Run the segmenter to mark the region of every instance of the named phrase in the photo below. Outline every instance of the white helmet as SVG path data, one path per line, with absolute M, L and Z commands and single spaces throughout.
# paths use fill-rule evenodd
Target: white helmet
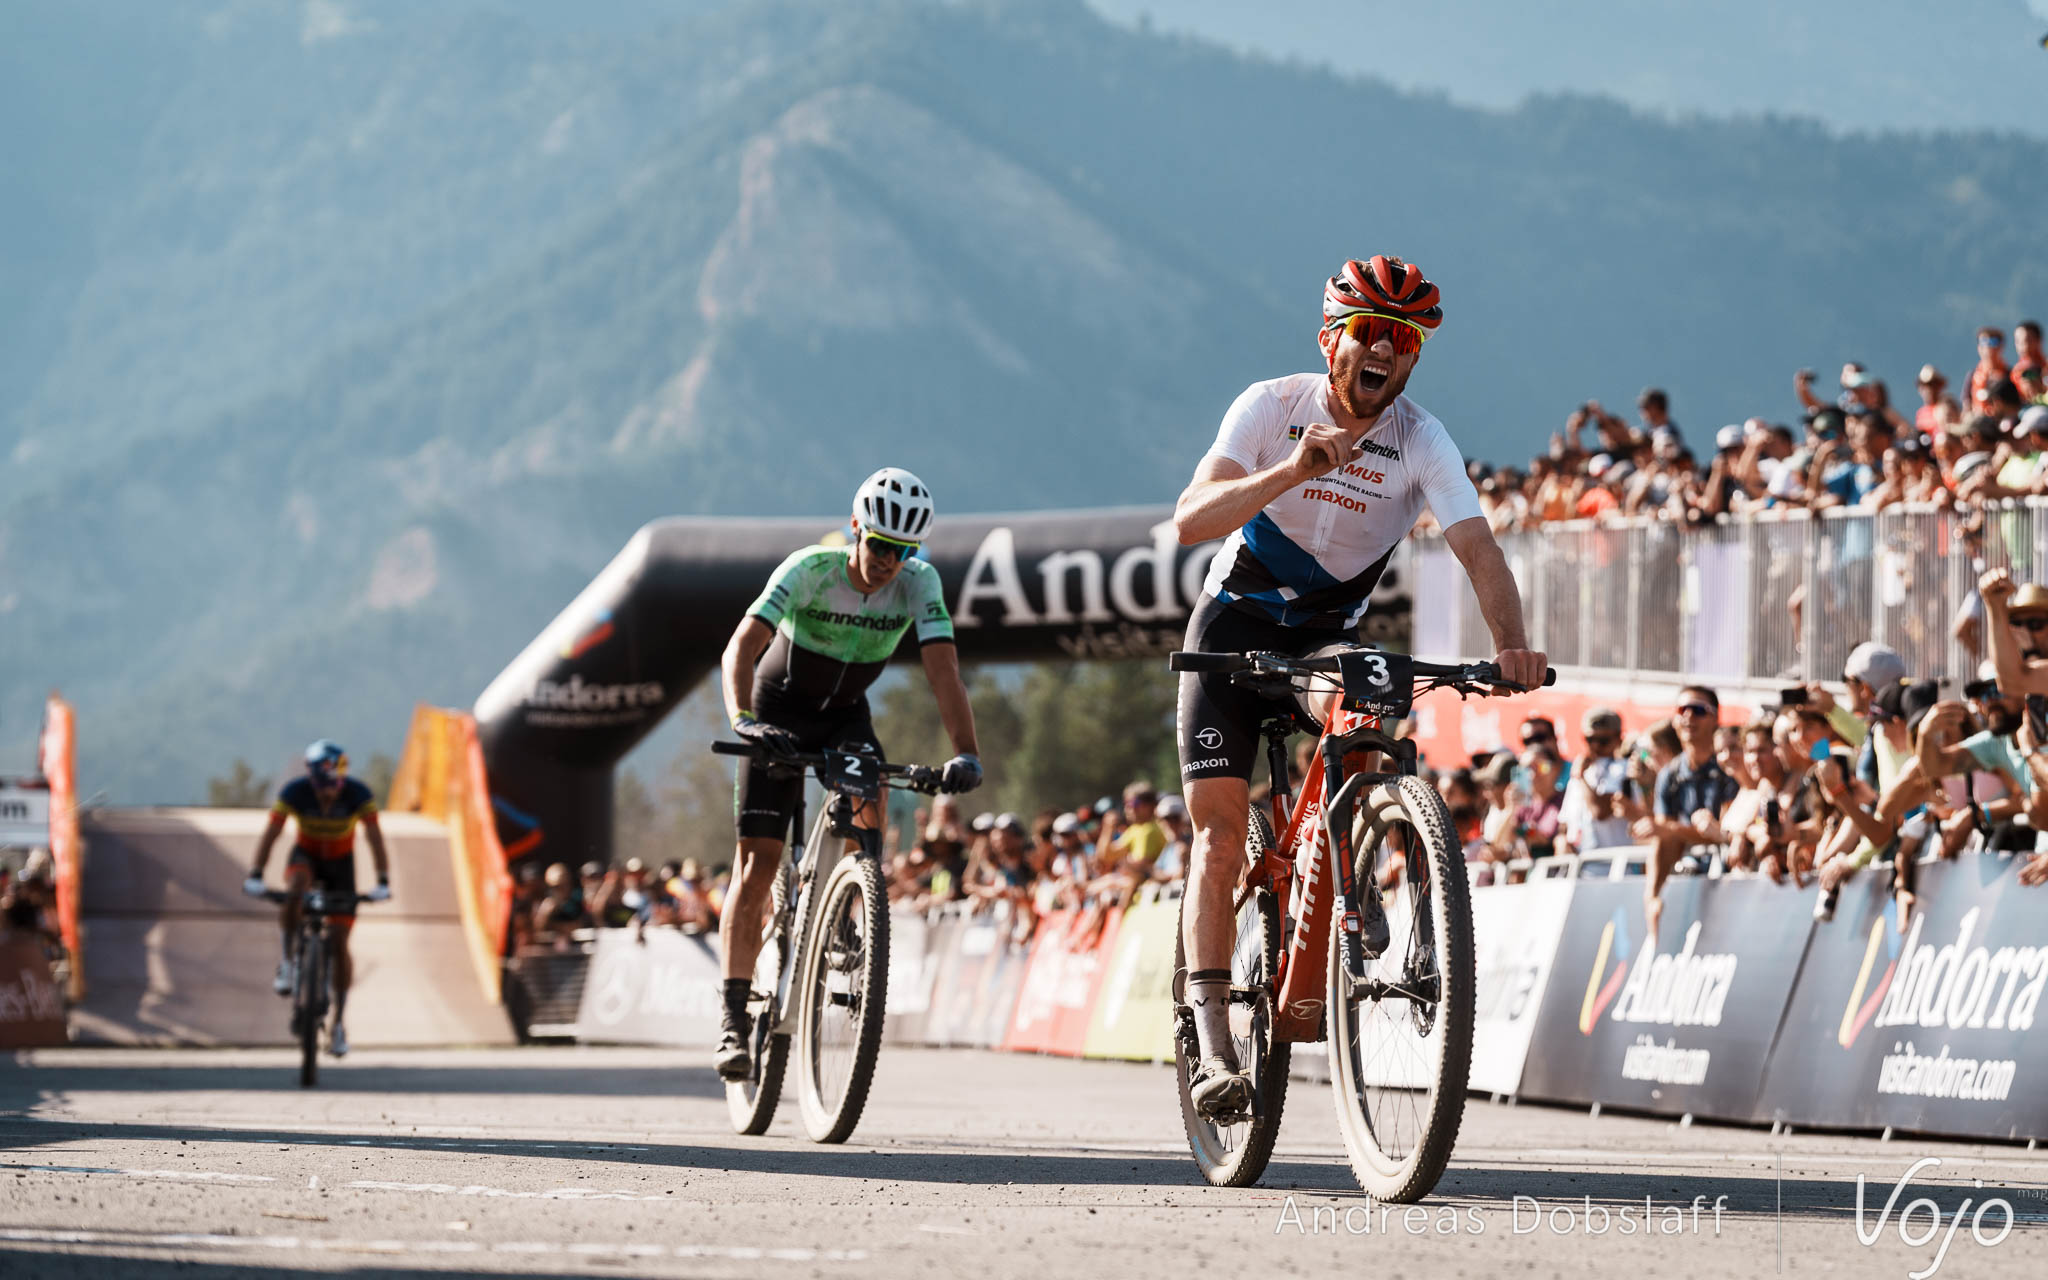
M 855 496 L 854 509 L 864 531 L 907 542 L 921 542 L 929 531 L 934 515 L 934 507 L 929 491 L 919 478 L 907 470 L 890 467 L 877 471 L 861 484 Z

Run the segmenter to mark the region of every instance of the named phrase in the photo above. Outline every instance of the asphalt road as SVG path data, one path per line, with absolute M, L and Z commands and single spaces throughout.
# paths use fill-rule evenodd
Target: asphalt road
M 704 1054 L 602 1049 L 359 1052 L 301 1092 L 286 1051 L 42 1051 L 0 1060 L 0 1277 L 205 1275 L 304 1269 L 384 1276 L 405 1273 L 872 1277 L 1315 1275 L 1659 1277 L 1800 1274 L 2038 1277 L 2048 1272 L 2048 1150 L 1766 1132 L 1472 1101 L 1451 1172 L 1421 1211 L 1373 1205 L 1355 1189 L 1331 1120 L 1329 1088 L 1295 1081 L 1279 1150 L 1260 1188 L 1220 1191 L 1201 1184 L 1184 1147 L 1170 1071 L 1159 1067 L 889 1047 L 863 1125 L 843 1148 L 816 1147 L 798 1136 L 793 1096 L 768 1138 L 734 1136 Z M 1879 1219 L 1908 1166 L 1933 1156 L 1922 1169 Z M 1859 1228 L 1857 1177 L 1867 1178 Z

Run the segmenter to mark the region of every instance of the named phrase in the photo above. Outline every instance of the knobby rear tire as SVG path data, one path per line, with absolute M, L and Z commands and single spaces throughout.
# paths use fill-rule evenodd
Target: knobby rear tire
M 786 1028 L 774 1030 L 764 1037 L 757 1031 L 763 1021 L 774 1019 L 785 953 L 791 944 L 785 924 L 781 924 L 764 940 L 756 962 L 753 981 L 756 998 L 748 1003 L 754 1031 L 749 1044 L 760 1049 L 749 1079 L 725 1083 L 730 1120 L 736 1133 L 755 1137 L 767 1131 L 779 1106 L 790 1048 L 790 1037 Z M 770 921 L 784 922 L 783 906 L 795 883 L 794 868 L 786 857 L 771 888 Z
M 869 1093 L 880 1050 L 886 1009 L 889 932 L 888 902 L 877 859 L 862 854 L 843 857 L 826 880 L 798 979 L 802 991 L 796 1049 L 799 1066 L 799 1101 L 807 1132 L 814 1142 L 842 1143 L 856 1128 Z M 826 1078 L 836 1063 L 822 1062 L 820 1033 L 828 1013 L 851 1009 L 852 1055 L 842 1082 Z
M 1176 1074 L 1183 1125 L 1192 1154 L 1207 1183 L 1225 1188 L 1255 1185 L 1268 1165 L 1281 1126 L 1291 1061 L 1291 1044 L 1274 1041 L 1270 1001 L 1254 1020 L 1255 1047 L 1248 1039 L 1239 1043 L 1240 1067 L 1248 1049 L 1258 1057 L 1254 1072 L 1254 1115 L 1247 1121 L 1220 1127 L 1196 1110 L 1190 1093 L 1195 1050 L 1177 1033 L 1175 1037 Z M 1270 892 L 1255 891 L 1239 912 L 1232 961 L 1232 986 L 1274 989 L 1282 942 L 1281 906 Z M 1267 817 L 1256 804 L 1251 809 L 1247 832 L 1247 858 L 1255 863 L 1275 841 Z M 1187 967 L 1183 934 L 1177 924 L 1174 989 L 1184 993 Z M 1190 899 L 1183 894 L 1180 914 L 1184 921 Z
M 1329 1058 L 1337 1115 L 1354 1174 L 1362 1190 L 1386 1203 L 1413 1203 L 1432 1191 L 1447 1165 L 1461 1125 L 1471 1062 L 1476 980 L 1470 897 L 1463 858 L 1448 811 L 1435 790 L 1413 777 L 1402 777 L 1374 789 L 1359 805 L 1361 838 L 1355 851 L 1359 885 L 1365 885 L 1393 828 L 1402 827 L 1421 848 L 1408 850 L 1409 859 L 1423 859 L 1432 960 L 1440 972 L 1438 1003 L 1425 1020 L 1421 1006 L 1406 1000 L 1380 1002 L 1347 1000 L 1338 929 L 1332 928 L 1328 965 Z M 1367 963 L 1367 976 L 1390 979 L 1420 959 L 1403 941 L 1414 938 L 1420 898 L 1413 862 L 1396 895 L 1389 893 L 1386 906 L 1394 937 L 1386 955 Z M 1384 1069 L 1399 1064 L 1421 1084 L 1421 1096 L 1408 1089 L 1360 1087 L 1365 1057 L 1358 1048 L 1362 1030 L 1383 1047 L 1396 1037 L 1407 1036 L 1404 1053 L 1373 1057 Z M 1389 1122 L 1397 1111 L 1411 1111 L 1417 1132 L 1404 1142 L 1401 1124 Z M 1388 1100 L 1387 1109 L 1374 1116 L 1373 1097 Z M 1394 1095 L 1414 1099 L 1404 1107 Z
M 299 1043 L 301 1052 L 299 1082 L 302 1089 L 317 1085 L 319 1040 L 322 1018 L 319 996 L 324 978 L 324 941 L 313 934 L 302 939 L 295 978 L 294 1002 Z

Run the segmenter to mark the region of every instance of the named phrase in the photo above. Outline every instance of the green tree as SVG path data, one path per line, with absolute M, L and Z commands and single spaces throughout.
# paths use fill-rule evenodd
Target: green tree
M 361 778 L 371 789 L 380 808 L 387 803 L 395 776 L 397 761 L 391 756 L 382 752 L 375 752 L 371 756 Z
M 269 779 L 256 774 L 246 760 L 237 757 L 228 776 L 209 778 L 207 785 L 208 805 L 212 807 L 237 808 L 267 807 L 271 799 L 271 785 Z
M 1153 659 L 1125 661 L 1042 665 L 1032 669 L 1015 699 L 1023 733 L 1004 773 L 996 781 L 996 793 L 1002 805 L 1025 815 L 1049 805 L 1064 807 L 1120 790 L 1127 782 L 1144 777 L 1170 791 L 1178 769 L 1174 735 L 1174 683 Z
M 613 861 L 620 866 L 635 856 L 651 866 L 658 866 L 663 857 L 665 826 L 657 798 L 637 772 L 630 768 L 621 768 L 615 778 L 614 809 Z

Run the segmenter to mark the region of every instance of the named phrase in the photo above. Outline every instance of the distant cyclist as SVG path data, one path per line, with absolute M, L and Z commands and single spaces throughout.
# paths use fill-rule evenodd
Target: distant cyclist
M 295 982 L 295 945 L 303 895 L 310 885 L 354 895 L 357 889 L 354 859 L 354 833 L 359 824 L 368 839 L 379 883 L 364 897 L 377 902 L 389 900 L 389 856 L 378 823 L 373 793 L 367 785 L 347 776 L 348 756 L 338 744 L 322 738 L 305 750 L 306 775 L 287 783 L 280 791 L 256 851 L 254 864 L 243 890 L 255 898 L 265 893 L 264 874 L 273 846 L 288 819 L 296 820 L 297 836 L 286 866 L 288 896 L 280 912 L 284 953 L 272 986 L 279 995 L 290 995 Z M 334 1010 L 328 1050 L 337 1058 L 349 1052 L 343 1017 L 353 971 L 348 941 L 354 916 L 328 916 L 333 964 Z
M 851 542 L 844 546 L 811 545 L 785 558 L 737 628 L 722 655 L 723 692 L 732 727 L 741 737 L 779 756 L 827 748 L 880 754 L 865 694 L 908 631 L 915 627 L 922 664 L 956 755 L 943 766 L 943 787 L 950 792 L 970 791 L 982 781 L 974 722 L 936 569 L 914 556 L 933 523 L 934 505 L 925 484 L 905 469 L 884 468 L 863 481 L 854 498 Z M 750 1072 L 746 1008 L 774 882 L 782 864 L 784 836 L 804 784 L 801 774 L 774 773 L 757 760 L 742 767 L 736 798 L 737 850 L 735 873 L 721 919 L 724 985 L 723 1031 L 714 1066 L 726 1079 L 744 1079 Z M 878 827 L 880 814 L 865 805 L 854 817 L 860 827 Z
M 1468 575 L 1493 636 L 1504 680 L 1534 687 L 1545 678 L 1545 657 L 1529 648 L 1518 588 L 1484 518 L 1458 449 L 1438 420 L 1402 395 L 1425 341 L 1442 321 L 1439 291 L 1415 266 L 1392 256 L 1349 261 L 1326 283 L 1320 344 L 1328 372 L 1302 373 L 1254 384 L 1238 397 L 1176 506 L 1175 527 L 1184 545 L 1226 537 L 1190 619 L 1184 646 L 1188 651 L 1301 653 L 1352 638 L 1387 562 L 1428 505 Z M 1239 1112 L 1251 1099 L 1251 1083 L 1235 1060 L 1227 1017 L 1235 927 L 1232 898 L 1245 869 L 1249 777 L 1269 704 L 1225 675 L 1182 674 L 1177 719 L 1185 801 L 1195 829 L 1183 918 L 1188 1001 L 1195 1015 L 1201 1060 L 1190 1084 L 1193 1102 L 1206 1116 Z

